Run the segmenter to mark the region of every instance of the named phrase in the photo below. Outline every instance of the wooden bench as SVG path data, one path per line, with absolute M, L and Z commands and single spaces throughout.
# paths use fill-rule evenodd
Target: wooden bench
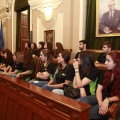
M 92 52 L 94 62 L 95 62 L 100 54 L 101 52 L 102 54 L 102 50 L 91 49 L 87 49 L 87 52 L 88 50 L 91 54 Z M 114 51 L 120 52 L 119 50 L 111 50 Z
M 39 87 L 33 85 L 23 81 L 23 80 L 18 79 L 5 75 L 0 75 L 0 120 L 88 120 L 89 118 L 89 111 L 90 105 L 88 105 L 66 97 L 61 95 L 56 94 Z

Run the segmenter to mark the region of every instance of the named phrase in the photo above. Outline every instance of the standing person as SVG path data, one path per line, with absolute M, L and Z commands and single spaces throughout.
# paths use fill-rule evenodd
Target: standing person
M 90 119 L 102 119 L 107 120 L 108 118 L 108 113 L 107 115 L 108 109 L 112 104 L 114 102 L 120 101 L 120 53 L 118 52 L 111 52 L 107 54 L 106 58 L 106 62 L 105 62 L 107 69 L 107 70 L 104 75 L 103 79 L 100 80 L 98 84 L 96 93 L 96 97 L 95 97 L 92 99 L 96 102 L 93 103 L 92 101 L 92 107 L 90 109 Z M 96 101 L 94 100 L 96 99 Z
M 59 53 L 64 51 L 63 46 L 60 42 L 56 42 L 55 50 L 56 48 L 56 50 L 53 56 L 54 60 L 55 59 L 58 57 Z
M 41 86 L 40 87 L 47 83 L 48 83 L 48 82 L 54 73 L 56 68 L 56 64 L 53 62 L 50 50 L 46 49 L 42 49 L 44 50 L 41 50 L 40 54 L 40 58 L 42 62 L 40 67 L 40 71 L 36 74 L 36 78 L 35 78 L 28 82 L 31 84 L 33 84 L 37 86 Z
M 105 41 L 103 44 L 103 49 L 102 47 L 103 52 L 99 55 L 95 63 L 103 63 L 104 64 L 106 60 L 106 54 L 110 52 L 111 52 L 112 48 L 112 43 L 109 41 Z
M 59 64 L 57 68 L 53 78 L 45 85 L 41 88 L 43 88 L 48 90 L 51 91 L 55 89 L 63 89 L 63 84 L 69 85 L 73 80 L 74 76 L 74 70 L 73 66 L 68 63 L 70 59 L 70 56 L 68 52 L 60 52 L 58 57 L 57 58 Z
M 76 54 L 74 60 L 75 61 L 78 59 L 79 53 L 82 51 L 86 51 L 87 47 L 87 41 L 85 40 L 80 40 L 79 43 L 79 48 L 80 52 L 78 52 Z
M 110 0 L 108 4 L 109 11 L 108 11 L 105 13 L 104 13 L 100 22 L 100 26 L 99 24 L 100 29 L 106 33 L 112 32 L 113 30 L 113 32 L 118 29 L 119 31 L 120 29 L 120 10 L 116 10 L 115 7 L 115 0 Z

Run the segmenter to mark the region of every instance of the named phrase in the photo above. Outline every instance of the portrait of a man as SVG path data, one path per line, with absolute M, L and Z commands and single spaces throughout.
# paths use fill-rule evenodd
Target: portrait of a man
M 99 34 L 107 34 L 105 35 L 113 34 L 115 33 L 117 37 L 117 33 L 119 33 L 120 35 L 120 6 L 119 9 L 117 8 L 116 7 L 117 2 L 119 1 L 119 5 L 120 5 L 120 1 L 118 0 L 105 0 L 108 2 L 106 2 L 103 0 L 98 0 L 99 2 L 97 3 L 101 5 L 98 5 L 99 12 L 98 13 L 100 18 L 99 18 L 98 33 Z M 107 4 L 107 10 L 106 8 L 105 10 L 106 6 L 105 8 L 102 8 L 105 3 Z M 102 9 L 104 9 L 104 10 L 103 12 Z M 99 13 L 102 12 L 104 13 Z

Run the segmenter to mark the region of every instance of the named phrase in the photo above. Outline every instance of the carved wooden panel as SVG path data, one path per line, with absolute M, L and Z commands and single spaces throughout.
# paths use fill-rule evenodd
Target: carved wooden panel
M 89 118 L 89 116 L 88 115 L 90 106 L 88 105 L 74 100 L 51 92 L 39 87 L 33 85 L 23 81 L 19 79 L 16 79 L 6 75 L 0 75 L 0 116 L 0 120 L 88 120 Z

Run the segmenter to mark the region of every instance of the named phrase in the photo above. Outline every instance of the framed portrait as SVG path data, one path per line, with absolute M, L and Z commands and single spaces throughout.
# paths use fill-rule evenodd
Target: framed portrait
M 103 37 L 116 36 L 120 36 L 120 0 L 96 0 L 96 37 Z
M 50 42 L 53 46 L 54 48 L 55 44 L 55 30 L 48 30 L 44 31 L 44 42 Z

